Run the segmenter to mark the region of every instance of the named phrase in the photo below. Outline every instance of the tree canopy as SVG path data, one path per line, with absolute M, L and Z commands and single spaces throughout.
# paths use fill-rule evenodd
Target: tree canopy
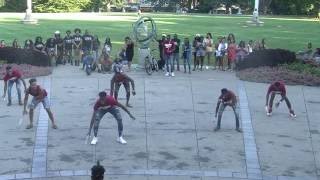
M 114 6 L 121 7 L 129 1 L 127 0 L 76 0 L 78 1 L 70 0 L 33 0 L 33 8 L 35 12 L 66 12 L 89 11 L 98 11 L 100 8 L 106 10 L 112 5 Z M 221 7 L 223 4 L 227 10 L 233 5 L 241 7 L 245 12 L 250 13 L 252 12 L 254 5 L 254 0 L 144 0 L 144 1 L 152 4 L 156 7 L 168 11 L 174 11 L 178 4 L 180 8 L 181 7 L 185 7 L 193 11 L 198 12 L 202 12 L 206 13 L 212 9 Z M 265 14 L 302 15 L 309 15 L 318 13 L 320 8 L 320 0 L 260 0 L 260 13 Z M 26 0 L 0 0 L 0 4 L 6 4 L 0 10 L 1 11 L 13 11 L 20 12 L 26 10 Z M 128 2 L 132 2 L 132 0 Z M 139 1 L 139 0 L 133 2 Z

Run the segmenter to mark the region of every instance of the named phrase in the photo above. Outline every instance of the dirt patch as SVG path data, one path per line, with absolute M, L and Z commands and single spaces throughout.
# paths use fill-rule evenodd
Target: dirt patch
M 242 80 L 253 82 L 264 83 L 270 83 L 275 81 L 276 80 L 281 80 L 285 82 L 286 84 L 291 85 L 297 85 L 316 86 L 320 86 L 320 77 L 306 73 L 302 73 L 288 69 L 283 66 L 272 67 L 264 66 L 265 67 L 251 68 L 246 69 L 236 72 L 237 76 Z

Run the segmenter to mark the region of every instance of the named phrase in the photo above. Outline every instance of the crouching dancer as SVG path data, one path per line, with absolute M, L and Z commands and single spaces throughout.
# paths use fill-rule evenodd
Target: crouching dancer
M 44 107 L 47 112 L 50 119 L 52 123 L 52 127 L 53 129 L 57 129 L 57 127 L 54 120 L 53 114 L 50 109 L 50 105 L 46 90 L 41 88 L 39 85 L 37 85 L 36 79 L 33 78 L 29 80 L 30 86 L 26 89 L 25 93 L 24 106 L 23 114 L 27 114 L 26 106 L 28 102 L 28 98 L 29 94 L 33 96 L 33 98 L 29 106 L 30 111 L 29 113 L 30 123 L 26 128 L 26 129 L 30 129 L 33 128 L 33 120 L 34 110 L 40 102 L 42 103 Z
M 290 102 L 287 96 L 286 95 L 286 90 L 285 85 L 284 83 L 280 81 L 276 81 L 269 86 L 266 97 L 266 106 L 267 116 L 271 116 L 272 114 L 272 108 L 274 99 L 277 94 L 281 95 L 281 97 L 280 101 L 275 104 L 277 108 L 283 100 L 284 101 L 285 101 L 289 110 L 289 113 L 291 117 L 296 117 L 296 115 L 293 110 Z M 269 102 L 269 97 L 271 94 L 270 100 Z
M 233 110 L 235 116 L 236 122 L 236 131 L 241 132 L 243 131 L 239 128 L 239 117 L 236 111 L 237 100 L 235 94 L 231 91 L 225 88 L 224 88 L 222 89 L 221 90 L 221 94 L 218 100 L 217 106 L 216 107 L 215 116 L 216 118 L 218 113 L 218 119 L 216 129 L 215 127 L 214 131 L 218 131 L 220 129 L 221 121 L 222 116 L 223 112 L 227 106 L 230 106 Z
M 135 121 L 135 117 L 130 113 L 126 107 L 121 104 L 115 99 L 111 96 L 107 95 L 107 93 L 105 92 L 100 92 L 99 94 L 99 98 L 96 102 L 94 106 L 94 110 L 91 121 L 90 125 L 89 134 L 88 134 L 90 137 L 90 131 L 93 125 L 94 131 L 94 136 L 91 142 L 92 145 L 95 145 L 98 141 L 98 137 L 97 137 L 99 126 L 99 124 L 104 115 L 109 112 L 111 114 L 112 114 L 117 121 L 118 125 L 118 136 L 117 141 L 122 144 L 128 143 L 124 140 L 122 135 L 123 131 L 123 127 L 121 115 L 119 109 L 115 107 L 117 106 L 122 109 Z

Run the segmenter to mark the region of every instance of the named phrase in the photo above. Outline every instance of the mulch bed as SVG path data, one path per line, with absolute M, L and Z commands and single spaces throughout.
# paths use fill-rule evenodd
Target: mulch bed
M 295 71 L 289 70 L 283 66 L 272 67 L 264 66 L 265 67 L 251 68 L 246 69 L 236 72 L 237 76 L 242 80 L 253 82 L 266 83 L 270 83 L 275 81 L 276 80 L 281 80 L 285 82 L 286 84 L 291 85 L 297 85 L 316 86 L 320 86 L 320 77 L 306 73 L 302 73 Z
M 21 65 L 15 64 L 10 64 L 13 68 L 13 69 L 17 69 L 22 73 L 23 77 L 24 78 L 28 78 L 42 76 L 46 76 L 52 73 L 52 68 L 50 67 L 46 67 L 34 66 L 27 64 L 19 64 Z M 8 64 L 1 64 L 0 67 L 0 79 L 2 80 L 4 76 L 6 71 L 6 67 Z

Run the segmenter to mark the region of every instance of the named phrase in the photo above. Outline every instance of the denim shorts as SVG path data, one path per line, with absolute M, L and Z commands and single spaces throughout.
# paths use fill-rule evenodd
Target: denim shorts
M 44 108 L 47 109 L 51 108 L 50 107 L 50 105 L 48 97 L 46 96 L 47 97 L 43 97 L 45 98 L 41 100 L 37 100 L 34 96 L 33 98 L 30 104 L 29 103 L 29 108 L 31 109 L 35 109 L 40 102 L 42 103 Z

